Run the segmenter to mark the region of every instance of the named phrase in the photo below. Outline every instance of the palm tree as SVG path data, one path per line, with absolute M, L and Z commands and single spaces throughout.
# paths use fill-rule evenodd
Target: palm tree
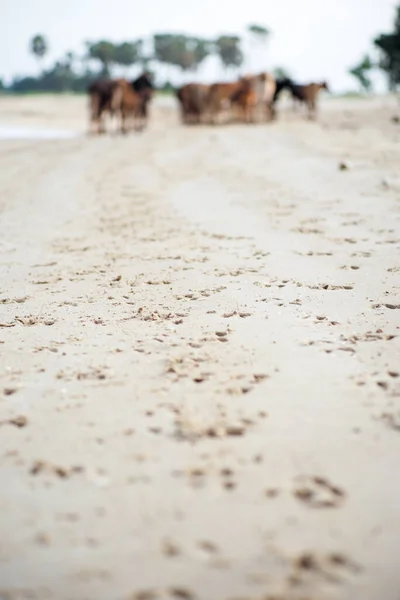
M 35 57 L 38 61 L 38 63 L 43 60 L 44 56 L 48 53 L 48 45 L 45 37 L 41 34 L 37 34 L 31 39 L 30 44 L 30 51 Z
M 270 35 L 270 30 L 265 27 L 261 25 L 255 24 L 251 24 L 247 27 L 247 31 L 249 35 L 250 41 L 250 45 L 254 47 L 255 46 L 264 50 L 267 46 L 267 42 Z
M 101 65 L 102 70 L 101 72 L 103 77 L 110 77 L 110 69 L 111 65 L 115 63 L 115 44 L 107 40 L 102 40 L 93 43 L 91 42 L 86 42 L 88 58 L 92 60 L 97 60 Z
M 241 46 L 241 41 L 239 37 L 235 35 L 221 35 L 215 42 L 215 51 L 225 69 L 231 68 L 236 70 L 241 67 L 244 58 Z

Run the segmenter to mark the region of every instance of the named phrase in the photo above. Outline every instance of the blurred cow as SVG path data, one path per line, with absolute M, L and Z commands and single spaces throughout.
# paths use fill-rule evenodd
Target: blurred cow
M 119 115 L 121 118 L 121 131 L 126 131 L 126 122 L 129 117 L 133 117 L 136 129 L 142 129 L 146 126 L 148 119 L 148 106 L 152 96 L 154 88 L 150 74 L 145 72 L 135 80 L 129 83 L 126 79 L 104 80 L 98 80 L 89 85 L 88 90 L 90 102 L 90 131 L 94 125 L 97 125 L 97 133 L 105 133 L 104 119 L 106 112 L 112 116 Z
M 320 91 L 323 90 L 329 91 L 328 83 L 325 81 L 318 83 L 311 83 L 307 85 L 300 85 L 292 83 L 290 87 L 291 94 L 295 102 L 297 101 L 301 104 L 303 104 L 307 107 L 309 119 L 315 119 L 317 114 L 317 99 Z
M 207 102 L 210 86 L 202 84 L 190 83 L 183 86 L 177 90 L 176 95 L 180 104 L 182 122 L 185 124 L 194 123 L 199 123 L 201 122 L 207 108 Z
M 116 80 L 100 80 L 93 81 L 88 87 L 89 101 L 90 121 L 89 132 L 93 132 L 94 126 L 97 126 L 97 133 L 105 133 L 104 118 L 106 112 L 112 114 L 111 102 L 116 85 Z
M 247 76 L 242 78 L 238 87 L 232 95 L 230 99 L 233 107 L 237 106 L 240 110 L 244 121 L 248 123 L 266 119 L 271 120 L 274 116 L 273 101 L 276 89 L 276 82 L 274 77 L 267 73 L 261 73 L 255 76 Z
M 110 109 L 112 114 L 118 114 L 120 117 L 120 125 L 121 133 L 126 133 L 128 130 L 127 124 L 129 119 L 132 119 L 133 129 L 141 131 L 148 125 L 148 110 L 154 89 L 151 77 L 148 73 L 143 73 L 140 77 L 130 83 L 124 79 L 120 79 L 116 80 L 113 90 Z

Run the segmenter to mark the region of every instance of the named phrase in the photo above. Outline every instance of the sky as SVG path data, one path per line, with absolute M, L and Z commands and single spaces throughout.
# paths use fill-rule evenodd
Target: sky
M 84 41 L 106 38 L 116 42 L 148 36 L 155 32 L 182 32 L 209 37 L 224 33 L 244 34 L 247 24 L 254 23 L 263 25 L 272 31 L 267 48 L 255 48 L 243 69 L 247 71 L 270 70 L 278 66 L 285 67 L 299 83 L 326 79 L 334 91 L 340 92 L 355 88 L 356 84 L 347 74 L 348 68 L 356 63 L 364 53 L 373 49 L 371 41 L 379 33 L 392 30 L 396 0 L 152 0 L 42 0 L 0 0 L 0 76 L 8 81 L 14 75 L 37 73 L 38 67 L 28 50 L 29 40 L 34 34 L 41 33 L 47 37 L 51 49 L 44 65 L 62 57 L 69 49 L 82 54 Z M 221 69 L 216 61 L 208 60 L 196 76 L 198 80 L 210 81 L 221 78 Z M 382 86 L 383 78 L 377 77 L 377 86 Z

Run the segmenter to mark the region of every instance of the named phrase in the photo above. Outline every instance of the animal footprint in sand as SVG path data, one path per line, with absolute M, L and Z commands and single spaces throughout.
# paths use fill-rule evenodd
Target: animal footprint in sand
M 344 502 L 347 494 L 339 487 L 331 484 L 326 478 L 315 476 L 305 476 L 299 478 L 293 493 L 297 499 L 311 507 L 316 508 L 339 508 Z
M 25 326 L 31 326 L 35 325 L 42 324 L 49 326 L 53 325 L 56 321 L 56 320 L 50 317 L 46 317 L 38 315 L 38 316 L 29 315 L 24 317 L 16 316 L 15 321 Z
M 303 585 L 317 579 L 322 579 L 334 584 L 338 584 L 350 575 L 358 573 L 361 569 L 357 563 L 341 552 L 334 552 L 324 555 L 314 552 L 303 552 L 294 560 L 291 573 L 289 576 L 289 582 L 293 585 Z
M 170 588 L 163 590 L 158 589 L 158 590 L 153 589 L 143 590 L 134 593 L 130 596 L 130 600 L 194 600 L 196 596 L 188 589 L 182 587 L 174 586 Z
M 248 312 L 244 312 L 230 311 L 232 312 L 227 312 L 222 315 L 223 318 L 230 318 L 234 316 L 238 316 L 241 318 L 246 318 L 251 316 L 253 314 Z
M 196 441 L 207 438 L 220 439 L 231 437 L 237 437 L 244 436 L 248 426 L 251 422 L 244 419 L 229 423 L 221 420 L 208 424 L 189 418 L 180 417 L 175 420 L 175 428 L 174 437 L 181 441 Z
M 390 428 L 396 430 L 396 431 L 400 431 L 400 411 L 396 413 L 383 413 L 381 416 L 382 421 Z

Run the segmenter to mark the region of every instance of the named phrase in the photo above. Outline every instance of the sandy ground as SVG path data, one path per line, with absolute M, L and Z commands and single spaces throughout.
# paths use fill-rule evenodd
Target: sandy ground
M 46 141 L 24 140 L 0 141 L 0 422 L 0 600 L 400 600 L 400 506 L 400 125 L 390 120 L 400 110 L 393 101 L 381 100 L 325 101 L 317 124 L 283 112 L 274 125 L 182 128 L 167 101 L 154 107 L 151 128 L 140 135 Z M 0 124 L 86 130 L 84 98 L 1 99 Z

